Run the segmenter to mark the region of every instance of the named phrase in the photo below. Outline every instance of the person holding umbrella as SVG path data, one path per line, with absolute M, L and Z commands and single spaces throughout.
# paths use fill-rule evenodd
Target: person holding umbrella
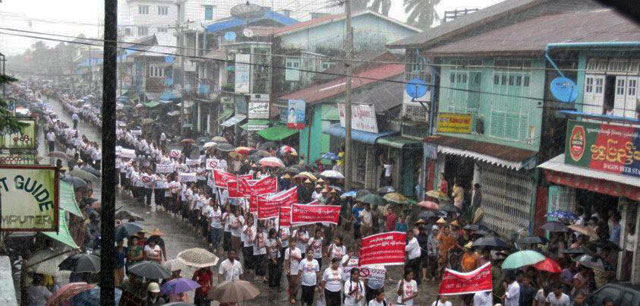
M 213 273 L 209 267 L 204 267 L 197 270 L 194 274 L 192 280 L 197 282 L 201 286 L 196 289 L 194 297 L 194 304 L 201 306 L 208 306 L 212 303 L 207 298 L 208 291 L 212 288 L 213 284 Z

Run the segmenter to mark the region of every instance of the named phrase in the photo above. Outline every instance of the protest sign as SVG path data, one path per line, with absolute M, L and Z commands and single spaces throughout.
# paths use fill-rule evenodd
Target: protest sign
M 135 150 L 131 149 L 129 149 L 121 148 L 117 153 L 116 155 L 122 158 L 136 159 L 136 154 Z
M 198 158 L 194 159 L 186 158 L 186 164 L 189 166 L 196 166 L 200 164 L 200 159 Z
M 292 206 L 291 221 L 292 225 L 300 225 L 320 223 L 328 223 L 337 225 L 341 206 L 327 205 L 315 205 L 295 204 Z
M 371 282 L 377 282 L 384 283 L 386 279 L 385 280 L 386 274 L 386 269 L 382 266 L 371 266 L 367 267 L 362 267 L 360 270 L 360 275 L 362 279 L 367 279 Z
M 249 181 L 242 179 L 238 179 L 240 180 L 231 180 L 227 182 L 228 196 L 230 198 L 242 198 L 246 197 L 251 187 L 248 182 Z
M 197 175 L 195 172 L 191 172 L 189 173 L 180 173 L 179 176 L 179 182 L 183 183 L 192 182 L 197 182 Z
M 228 186 L 228 182 L 232 180 L 236 180 L 237 179 L 235 175 L 231 173 L 225 172 L 226 171 L 213 170 L 214 182 L 217 188 L 227 188 Z
M 169 173 L 173 173 L 174 171 L 174 165 L 172 164 L 156 164 L 156 173 L 163 174 Z
M 282 227 L 287 227 L 291 226 L 291 207 L 289 206 L 282 206 L 280 207 L 279 218 L 279 226 Z
M 360 261 L 361 266 L 378 265 L 399 265 L 405 263 L 406 234 L 402 232 L 387 232 L 369 236 L 362 239 L 362 246 L 360 251 L 361 263 Z
M 172 158 L 176 158 L 176 159 L 180 158 L 181 154 L 181 152 L 182 151 L 178 150 L 175 149 L 170 151 L 170 157 Z
M 212 170 L 217 168 L 218 166 L 219 160 L 215 158 L 209 158 L 211 159 L 206 159 L 205 165 L 207 170 Z
M 445 270 L 440 286 L 439 291 L 439 295 L 454 295 L 471 294 L 481 292 L 492 291 L 491 263 L 487 263 L 473 271 L 465 273 L 460 272 L 448 269 Z

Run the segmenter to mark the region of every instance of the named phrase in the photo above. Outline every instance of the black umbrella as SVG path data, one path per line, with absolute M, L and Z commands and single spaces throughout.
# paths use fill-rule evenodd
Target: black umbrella
M 385 187 L 380 187 L 377 191 L 378 194 L 384 194 L 391 193 L 397 191 L 391 186 L 383 186 Z
M 138 233 L 142 230 L 142 226 L 137 223 L 129 222 L 123 224 L 116 228 L 115 235 L 115 239 L 118 240 L 122 240 L 122 239 L 130 237 L 137 234 Z
M 435 213 L 434 212 L 429 210 L 426 210 L 419 213 L 418 218 L 421 219 L 426 220 L 431 218 L 435 218 L 437 217 Z
M 464 226 L 463 229 L 468 230 L 474 231 L 485 230 L 485 231 L 489 229 L 485 226 L 478 224 L 468 224 Z
M 477 239 L 473 242 L 472 246 L 477 247 L 493 248 L 498 249 L 504 249 L 508 248 L 508 247 L 507 243 L 500 239 L 496 237 L 490 236 L 486 237 L 482 237 Z
M 455 206 L 450 204 L 446 204 L 439 207 L 441 208 L 438 210 L 443 211 L 449 213 L 458 213 L 461 211 Z
M 235 148 L 233 145 L 226 143 L 218 143 L 220 144 L 216 144 L 215 149 L 216 149 L 223 152 L 231 152 L 235 150 Z
M 598 248 L 610 248 L 612 251 L 617 252 L 621 251 L 622 249 L 616 244 L 608 240 L 600 240 L 596 241 L 589 244 L 592 245 Z
M 552 232 L 567 232 L 568 230 L 567 226 L 564 224 L 560 222 L 555 221 L 551 221 L 542 225 L 541 228 L 547 231 Z
M 96 255 L 87 253 L 80 253 L 67 258 L 58 265 L 59 269 L 62 270 L 71 271 L 77 273 L 98 273 L 100 270 L 100 257 Z
M 135 218 L 136 221 L 144 221 L 144 218 L 134 213 L 130 212 L 126 210 L 120 210 L 115 213 L 115 219 L 123 220 L 127 220 L 131 218 Z
M 263 143 L 258 146 L 258 149 L 265 150 L 267 150 L 271 148 L 279 148 L 279 145 L 277 143 L 269 141 L 270 142 L 267 142 Z
M 545 238 L 540 237 L 536 236 L 528 236 L 522 238 L 517 241 L 520 244 L 543 244 L 549 241 Z
M 285 168 L 284 172 L 292 174 L 295 174 L 293 175 L 300 173 L 300 170 L 298 168 L 292 167 L 289 167 Z
M 133 274 L 142 277 L 149 279 L 157 280 L 161 279 L 165 279 L 171 276 L 171 272 L 167 269 L 161 265 L 155 262 L 149 261 L 144 261 L 133 265 L 129 267 L 128 271 Z

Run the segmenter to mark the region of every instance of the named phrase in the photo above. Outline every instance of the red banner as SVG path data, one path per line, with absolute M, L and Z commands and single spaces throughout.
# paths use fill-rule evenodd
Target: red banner
M 269 176 L 271 177 L 266 177 L 260 180 L 259 180 L 252 184 L 250 183 L 251 188 L 250 193 L 251 194 L 263 195 L 264 194 L 275 193 L 278 191 L 277 188 L 277 177 L 273 177 Z
M 387 232 L 369 236 L 362 239 L 360 254 L 360 266 L 381 265 L 400 265 L 405 263 L 405 257 L 406 235 L 404 232 Z
M 248 193 L 250 189 L 249 181 L 242 179 L 239 180 L 231 180 L 227 182 L 228 196 L 230 198 L 245 198 Z
M 341 206 L 327 205 L 317 205 L 295 204 L 292 206 L 291 219 L 291 225 L 300 225 L 320 223 L 329 223 L 337 225 Z
M 213 170 L 213 174 L 214 180 L 216 187 L 221 188 L 227 188 L 228 186 L 228 182 L 232 180 L 236 180 L 236 176 L 233 174 L 228 172 L 216 170 Z
M 254 195 L 260 195 L 273 193 L 277 192 L 277 181 L 276 177 L 266 177 L 260 180 L 247 180 L 241 177 L 237 180 L 232 180 L 227 182 L 227 185 L 230 198 L 241 198 L 248 197 L 253 194 Z
M 446 268 L 440 285 L 439 294 L 444 295 L 459 295 L 480 292 L 492 291 L 491 263 L 486 263 L 486 264 L 473 271 L 465 273 L 455 271 Z
M 289 207 L 296 202 L 297 198 L 297 187 L 293 187 L 293 188 L 267 197 L 259 196 L 257 198 L 257 205 L 258 219 L 267 219 L 277 217 L 279 216 L 280 207 Z
M 282 227 L 286 227 L 291 226 L 291 207 L 282 206 L 280 207 L 279 218 L 279 226 Z

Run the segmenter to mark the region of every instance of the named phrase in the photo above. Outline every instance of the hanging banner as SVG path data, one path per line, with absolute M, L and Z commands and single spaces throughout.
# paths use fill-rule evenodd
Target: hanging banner
M 439 295 L 454 295 L 471 294 L 479 292 L 483 292 L 492 291 L 491 263 L 487 263 L 473 271 L 465 273 L 460 272 L 448 269 L 445 269 L 444 275 L 443 275 L 439 290 Z
M 379 265 L 400 265 L 405 263 L 405 257 L 406 235 L 404 232 L 387 232 L 369 236 L 362 239 L 362 246 L 360 252 L 360 266 Z
M 379 133 L 377 122 L 376 114 L 374 105 L 356 104 L 352 106 L 352 121 L 351 121 L 353 129 L 372 133 Z M 341 127 L 345 128 L 345 113 L 345 105 L 341 103 L 342 104 L 338 104 L 338 110 Z
M 219 160 L 215 158 L 209 158 L 211 159 L 207 159 L 205 163 L 205 166 L 207 170 L 212 170 L 218 168 L 218 166 Z
M 249 191 L 251 186 L 249 184 L 247 180 L 241 179 L 239 180 L 231 180 L 227 182 L 228 196 L 230 198 L 242 198 L 246 197 Z
M 186 164 L 189 166 L 195 166 L 199 165 L 201 161 L 199 160 L 201 159 L 194 159 L 186 158 Z
M 299 130 L 304 129 L 305 125 L 305 118 L 306 104 L 305 100 L 288 100 L 287 123 L 287 127 L 290 129 L 295 129 Z
M 180 173 L 179 176 L 179 182 L 183 183 L 192 182 L 197 182 L 197 174 L 193 172 L 189 173 Z
M 472 114 L 446 113 L 439 113 L 437 120 L 437 132 L 444 133 L 449 133 L 470 134 L 472 130 Z
M 36 124 L 34 119 L 23 119 L 21 118 L 16 120 L 21 123 L 27 125 L 19 130 L 21 132 L 13 133 L 7 133 L 3 135 L 0 135 L 0 149 L 36 149 Z
M 164 174 L 169 173 L 173 173 L 174 171 L 174 165 L 172 164 L 156 164 L 156 173 Z
M 176 159 L 180 158 L 181 154 L 181 152 L 182 151 L 178 150 L 175 149 L 170 151 L 170 157 L 172 158 L 176 158 Z
M 640 177 L 640 129 L 635 127 L 629 126 L 610 125 L 605 123 L 585 122 L 570 120 L 568 123 L 565 150 L 565 163 L 568 164 L 600 171 L 624 175 L 629 176 Z
M 280 207 L 279 218 L 279 226 L 282 227 L 287 227 L 291 226 L 291 207 L 283 206 Z
M 59 187 L 58 172 L 55 167 L 41 166 L 0 166 L 0 180 L 1 210 L 0 231 L 39 231 L 43 232 L 58 231 L 59 221 L 58 217 L 59 211 Z
M 277 178 L 269 176 L 257 181 L 253 184 L 249 183 L 250 189 L 247 195 L 250 193 L 251 194 L 264 195 L 262 194 L 277 193 Z
M 315 205 L 295 204 L 292 206 L 291 217 L 291 225 L 302 225 L 320 223 L 328 223 L 337 225 L 341 206 L 327 205 Z

